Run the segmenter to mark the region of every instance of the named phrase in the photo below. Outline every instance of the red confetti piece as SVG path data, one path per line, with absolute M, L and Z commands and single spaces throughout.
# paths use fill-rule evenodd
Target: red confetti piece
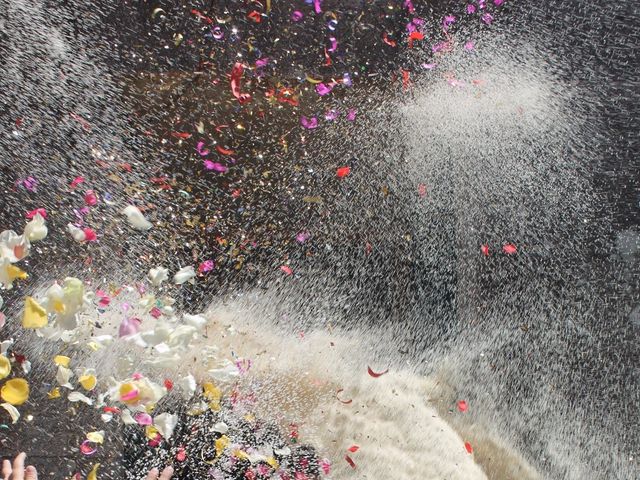
M 517 248 L 514 244 L 508 243 L 509 244 L 505 244 L 502 249 L 505 254 L 510 255 L 514 254 L 517 252 Z
M 485 244 L 481 246 L 481 251 L 484 256 L 489 256 L 489 246 L 486 244 Z
M 255 10 L 253 10 L 246 16 L 249 18 L 255 22 L 258 23 L 262 22 L 261 21 L 261 16 L 259 12 Z
M 385 371 L 378 373 L 374 372 L 371 368 L 372 367 L 368 367 L 368 373 L 371 377 L 376 378 L 377 378 L 387 373 L 388 373 L 389 369 L 386 369 Z
M 200 11 L 196 9 L 192 9 L 191 12 L 194 15 L 209 24 L 213 24 L 213 20 L 210 18 L 201 13 Z
M 349 455 L 345 455 L 345 459 L 350 466 L 354 469 L 356 469 L 356 465 L 354 461 L 353 461 Z
M 424 38 L 424 34 L 420 32 L 415 31 L 411 33 L 409 37 L 409 43 L 408 41 L 409 48 L 413 48 L 413 41 L 416 40 L 423 40 Z
M 426 196 L 427 192 L 427 190 L 426 185 L 421 183 L 421 184 L 418 185 L 418 193 L 420 197 L 422 197 Z
M 247 103 L 251 101 L 251 95 L 247 93 L 241 93 L 242 75 L 243 75 L 244 67 L 241 62 L 237 62 L 234 66 L 231 73 L 230 78 L 231 87 L 233 96 L 238 100 L 240 104 Z
M 223 147 L 217 144 L 216 149 L 220 154 L 225 155 L 232 155 L 236 152 L 230 149 L 226 149 Z
M 163 383 L 164 383 L 165 388 L 169 391 L 173 389 L 174 385 L 172 381 L 168 379 L 165 379 Z
M 106 406 L 102 408 L 105 413 L 109 413 L 120 414 L 121 412 L 122 411 L 118 408 L 116 407 L 112 407 Z
M 465 446 L 466 451 L 470 454 L 474 453 L 473 452 L 473 448 L 472 446 L 469 442 L 465 442 L 464 446 Z
M 97 451 L 97 449 L 94 443 L 89 440 L 84 440 L 80 446 L 80 450 L 83 455 L 88 456 L 95 454 Z
M 336 392 L 336 396 L 337 400 L 344 404 L 350 404 L 354 401 L 351 399 L 347 400 L 343 400 L 339 398 L 339 394 L 344 391 L 344 389 L 340 389 Z
M 338 178 L 343 178 L 350 174 L 350 167 L 346 166 L 345 167 L 341 167 L 337 169 L 336 173 Z
M 352 446 L 348 448 L 348 451 L 352 453 L 354 453 L 358 451 L 360 447 L 357 445 L 352 445 Z
M 171 132 L 171 135 L 176 138 L 183 139 L 187 139 L 191 138 L 192 134 L 187 132 Z
M 457 402 L 457 407 L 460 412 L 466 412 L 468 408 L 467 402 L 463 400 L 461 400 Z
M 383 34 L 383 39 L 384 43 L 392 47 L 396 47 L 397 43 L 396 41 L 392 40 L 389 39 L 387 34 L 385 31 Z
M 407 70 L 402 69 L 401 72 L 402 72 L 403 82 L 403 88 L 406 89 L 409 87 L 410 83 L 410 72 Z

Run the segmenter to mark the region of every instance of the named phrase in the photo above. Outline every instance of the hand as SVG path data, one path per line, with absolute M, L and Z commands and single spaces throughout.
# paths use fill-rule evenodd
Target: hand
M 147 475 L 146 480 L 170 480 L 171 476 L 173 475 L 174 471 L 173 467 L 170 466 L 165 468 L 159 476 L 159 471 L 157 468 L 153 468 Z M 34 479 L 37 477 L 33 477 Z
M 23 451 L 13 460 L 13 466 L 9 460 L 4 460 L 2 467 L 2 476 L 3 480 L 37 480 L 38 477 L 36 469 L 32 466 L 28 466 L 25 471 L 24 462 L 26 455 Z M 150 477 L 152 480 L 158 477 Z

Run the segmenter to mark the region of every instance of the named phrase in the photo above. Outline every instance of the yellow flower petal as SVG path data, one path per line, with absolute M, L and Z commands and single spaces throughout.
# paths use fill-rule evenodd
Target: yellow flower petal
M 11 370 L 11 363 L 9 359 L 5 356 L 4 355 L 0 355 L 0 379 L 4 379 L 5 378 L 10 374 Z
M 81 376 L 78 380 L 79 382 L 85 390 L 90 391 L 94 389 L 97 383 L 97 379 L 95 375 L 94 375 L 88 374 L 90 375 L 85 375 Z
M 24 271 L 17 267 L 13 265 L 8 265 L 6 268 L 7 274 L 10 279 L 11 280 L 20 279 L 24 279 L 28 278 L 28 274 Z
M 100 463 L 98 463 L 94 465 L 92 469 L 89 473 L 87 477 L 87 480 L 97 480 L 97 476 L 98 468 L 100 467 Z
M 95 432 L 91 432 L 87 433 L 86 438 L 90 441 L 95 443 L 102 444 L 104 441 L 104 431 L 93 431 Z
M 159 431 L 156 427 L 152 425 L 149 425 L 145 427 L 145 431 L 146 437 L 150 440 L 154 440 L 159 432 Z
M 62 366 L 68 368 L 71 360 L 70 357 L 65 356 L 61 355 L 58 355 L 54 357 L 54 363 L 59 366 Z
M 33 298 L 29 296 L 25 298 L 25 308 L 22 321 L 23 328 L 31 328 L 36 329 L 44 327 L 47 325 L 48 321 L 46 310 L 37 303 Z
M 220 456 L 229 444 L 230 442 L 230 438 L 225 435 L 223 435 L 215 441 L 216 456 Z
M 131 383 L 125 383 L 120 386 L 119 390 L 120 400 L 126 403 L 134 404 L 140 400 L 140 393 L 137 387 Z
M 0 390 L 0 397 L 11 405 L 22 405 L 29 397 L 29 385 L 27 381 L 21 378 L 16 378 L 9 380 L 4 384 Z
M 209 400 L 209 408 L 214 411 L 220 411 L 220 402 L 222 397 L 222 393 L 220 389 L 216 387 L 213 383 L 209 382 L 203 384 L 203 395 L 205 399 Z
M 56 387 L 47 393 L 48 399 L 52 400 L 60 397 L 61 396 L 60 389 L 59 387 Z

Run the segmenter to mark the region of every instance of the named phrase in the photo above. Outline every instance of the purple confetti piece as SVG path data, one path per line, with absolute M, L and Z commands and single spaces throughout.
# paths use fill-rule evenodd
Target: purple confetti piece
M 304 116 L 301 116 L 301 120 L 300 120 L 303 127 L 309 129 L 313 129 L 317 127 L 318 125 L 318 119 L 315 117 L 308 118 Z
M 485 24 L 490 25 L 493 21 L 493 17 L 490 13 L 486 13 L 481 16 L 482 20 Z
M 321 96 L 327 95 L 327 94 L 331 92 L 333 88 L 332 84 L 327 85 L 323 83 L 320 83 L 316 85 L 315 89 L 317 93 Z
M 297 22 L 303 19 L 304 15 L 301 11 L 294 11 L 291 15 L 291 19 L 293 22 Z
M 211 170 L 222 173 L 227 172 L 228 168 L 220 163 L 216 162 L 213 162 L 209 160 L 205 160 L 204 163 L 205 169 L 210 170 Z
M 209 154 L 210 152 L 209 150 L 204 148 L 204 141 L 199 141 L 197 144 L 196 149 L 198 153 L 202 156 L 205 156 Z
M 354 121 L 356 117 L 357 111 L 356 109 L 349 109 L 348 113 L 346 118 L 347 118 L 348 121 Z
M 335 120 L 339 116 L 339 112 L 336 110 L 330 110 L 325 113 L 325 119 L 329 121 Z
M 336 38 L 334 37 L 330 37 L 329 40 L 331 44 L 331 46 L 328 50 L 328 52 L 332 52 L 336 51 L 338 43 Z
M 296 235 L 296 241 L 302 244 L 303 243 L 305 243 L 310 237 L 310 233 L 305 231 L 301 232 Z

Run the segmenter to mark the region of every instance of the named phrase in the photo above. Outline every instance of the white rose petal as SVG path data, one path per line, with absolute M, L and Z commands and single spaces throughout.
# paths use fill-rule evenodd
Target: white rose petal
M 148 230 L 152 228 L 152 223 L 147 220 L 139 209 L 133 205 L 129 205 L 124 209 L 122 213 L 126 216 L 129 223 L 132 227 L 138 230 L 144 231 Z
M 195 328 L 200 332 L 206 324 L 207 320 L 204 316 L 200 315 L 196 315 L 184 314 L 183 318 L 185 323 Z
M 39 241 L 45 238 L 48 234 L 48 230 L 45 224 L 45 220 L 40 214 L 36 214 L 31 221 L 26 224 L 24 231 L 24 235 L 32 242 Z
M 187 266 L 179 270 L 174 276 L 174 283 L 180 285 L 194 278 L 196 274 L 193 266 Z
M 86 236 L 83 230 L 77 227 L 71 223 L 70 222 L 67 226 L 68 231 L 76 242 L 83 242 L 86 238 Z
M 93 405 L 93 400 L 92 400 L 81 393 L 79 392 L 74 392 L 76 391 L 72 392 L 68 395 L 68 400 L 72 402 L 77 402 L 79 401 L 84 403 L 88 405 Z
M 70 382 L 71 377 L 73 376 L 73 372 L 68 368 L 64 367 L 63 365 L 59 365 L 58 370 L 56 375 L 56 379 L 59 385 L 66 388 L 73 389 L 73 387 Z
M 160 433 L 165 439 L 171 438 L 178 421 L 178 415 L 167 413 L 163 413 L 153 418 L 153 424 Z
M 151 268 L 148 273 L 148 277 L 151 282 L 154 286 L 159 286 L 163 281 L 167 280 L 169 276 L 168 273 L 168 269 L 158 266 L 160 267 Z
M 194 376 L 190 374 L 178 380 L 177 385 L 182 389 L 184 393 L 186 398 L 192 397 L 196 390 L 197 385 Z
M 18 410 L 12 405 L 8 403 L 2 403 L 0 406 L 3 408 L 8 412 L 12 419 L 12 423 L 15 424 L 18 420 L 20 418 L 20 414 Z

